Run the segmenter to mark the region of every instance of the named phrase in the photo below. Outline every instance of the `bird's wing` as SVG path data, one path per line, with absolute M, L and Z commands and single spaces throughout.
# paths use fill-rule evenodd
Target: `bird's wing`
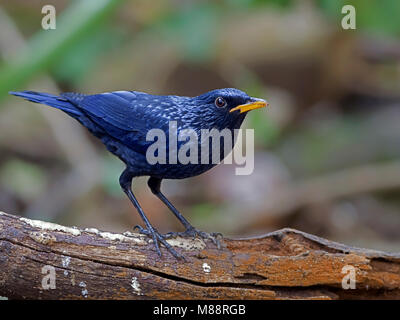
M 70 101 L 78 107 L 94 122 L 110 135 L 135 151 L 143 152 L 151 142 L 146 142 L 146 135 L 148 130 L 152 128 L 162 128 L 166 123 L 161 115 L 157 111 L 159 107 L 154 106 L 154 96 L 139 92 L 129 91 L 118 91 L 114 92 L 91 95 L 83 95 L 71 93 L 65 93 L 61 95 Z

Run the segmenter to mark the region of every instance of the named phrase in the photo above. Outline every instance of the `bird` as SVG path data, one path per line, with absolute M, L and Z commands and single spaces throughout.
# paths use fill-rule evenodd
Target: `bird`
M 109 151 L 125 163 L 126 167 L 118 179 L 122 189 L 136 209 L 144 223 L 145 227 L 139 226 L 134 227 L 152 239 L 157 253 L 161 257 L 160 243 L 177 259 L 184 259 L 183 255 L 178 252 L 168 243 L 167 239 L 179 236 L 186 237 L 190 236 L 213 240 L 219 247 L 219 234 L 215 233 L 210 234 L 196 229 L 189 222 L 166 197 L 161 191 L 161 182 L 165 179 L 182 179 L 199 175 L 213 168 L 218 162 L 183 163 L 179 160 L 162 163 L 149 163 L 147 153 L 153 142 L 146 138 L 151 129 L 160 129 L 168 135 L 171 130 L 171 123 L 175 124 L 176 132 L 182 132 L 186 129 L 191 129 L 197 133 L 204 129 L 227 130 L 233 137 L 235 129 L 239 129 L 249 111 L 265 107 L 269 104 L 263 99 L 251 97 L 243 91 L 233 88 L 226 88 L 213 90 L 197 96 L 155 95 L 137 91 L 116 91 L 94 94 L 87 94 L 68 92 L 57 95 L 48 93 L 31 91 L 12 91 L 8 93 L 35 103 L 42 104 L 59 109 L 75 119 L 103 143 Z M 152 225 L 132 191 L 132 183 L 133 179 L 141 176 L 148 176 L 148 186 L 153 194 L 165 204 L 185 228 L 184 232 L 170 232 L 166 234 L 162 234 Z M 219 159 L 220 161 L 232 150 L 226 150 L 223 139 L 219 146 L 220 152 Z M 171 140 L 165 146 L 164 150 L 168 155 L 171 148 Z M 178 150 L 186 142 L 181 140 L 177 146 Z M 211 150 L 206 150 L 209 154 L 211 159 Z M 198 144 L 204 143 L 199 139 Z

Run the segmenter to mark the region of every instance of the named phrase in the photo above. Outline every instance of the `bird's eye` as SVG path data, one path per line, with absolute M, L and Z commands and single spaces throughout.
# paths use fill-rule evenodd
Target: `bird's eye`
M 216 106 L 220 108 L 225 107 L 227 103 L 226 102 L 223 98 L 219 97 L 217 99 L 216 97 L 215 104 Z

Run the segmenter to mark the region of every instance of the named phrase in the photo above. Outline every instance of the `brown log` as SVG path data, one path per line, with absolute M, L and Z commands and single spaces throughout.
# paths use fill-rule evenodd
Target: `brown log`
M 71 228 L 45 222 L 18 217 L 0 212 L 0 296 L 5 299 L 209 299 L 353 299 L 400 298 L 400 255 L 350 247 L 292 229 L 282 229 L 257 238 L 241 239 L 223 239 L 221 249 L 217 249 L 211 241 L 180 238 L 167 241 L 186 257 L 186 261 L 178 261 L 162 248 L 163 257 L 159 258 L 150 240 L 142 235 L 134 233 L 117 234 L 90 229 Z M 351 270 L 355 273 L 355 289 L 342 289 L 342 280 Z M 49 267 L 55 271 L 55 289 L 42 286 L 43 279 L 50 274 Z

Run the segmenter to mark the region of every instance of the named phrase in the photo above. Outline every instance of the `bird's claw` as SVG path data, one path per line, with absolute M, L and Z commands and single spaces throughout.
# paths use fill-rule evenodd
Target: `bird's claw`
M 159 245 L 159 243 L 163 244 L 170 253 L 177 259 L 181 259 L 186 260 L 184 256 L 177 252 L 177 251 L 165 240 L 169 238 L 159 233 L 156 229 L 153 228 L 149 229 L 144 228 L 140 225 L 136 225 L 133 230 L 138 230 L 138 232 L 152 238 L 153 241 L 158 255 L 161 257 L 162 256 L 161 251 Z
M 191 237 L 193 238 L 198 237 L 206 240 L 210 239 L 218 249 L 221 249 L 221 246 L 220 239 L 223 239 L 223 235 L 220 233 L 207 233 L 203 231 L 198 230 L 193 227 L 189 228 L 182 232 L 170 232 L 166 234 L 165 235 L 166 240 L 167 239 L 179 237 L 184 237 L 182 238 Z
M 143 234 L 149 236 L 151 235 L 151 232 L 148 230 L 139 225 L 137 225 L 133 227 L 133 230 L 136 231 L 136 230 L 141 234 Z

